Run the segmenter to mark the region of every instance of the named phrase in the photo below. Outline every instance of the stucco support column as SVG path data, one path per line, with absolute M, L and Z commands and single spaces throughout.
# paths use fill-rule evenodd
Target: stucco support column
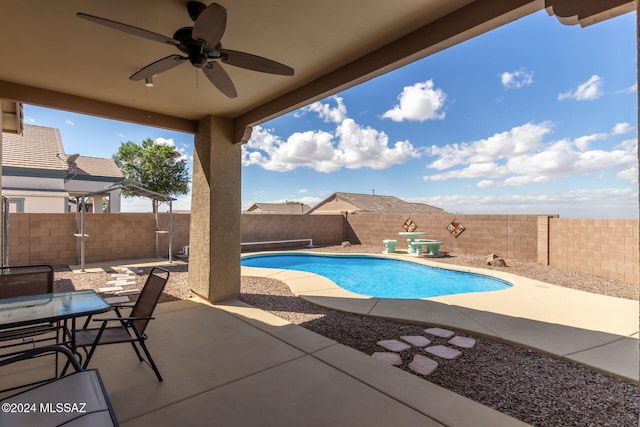
M 240 291 L 241 195 L 241 145 L 233 145 L 233 120 L 210 116 L 200 121 L 195 139 L 192 186 L 192 197 L 189 250 L 189 264 L 188 279 L 190 290 L 214 303 L 237 296 Z
M 2 149 L 3 139 L 2 135 L 4 127 L 3 120 L 3 109 L 1 101 L 0 104 L 0 195 L 2 191 L 2 161 L 1 163 L 2 155 Z M 6 236 L 4 236 L 4 226 L 0 226 L 0 264 L 5 264 L 4 261 L 8 261 L 8 254 L 5 254 L 5 240 Z M 3 220 L 0 213 L 0 224 Z M 0 197 L 0 203 L 3 203 L 2 199 Z M 1 208 L 0 211 L 1 214 Z
M 105 199 L 101 196 L 94 196 L 93 201 L 93 213 L 103 213 L 103 199 Z
M 109 193 L 109 212 L 112 213 L 120 213 L 121 211 L 121 189 L 116 189 L 118 190 L 114 190 Z

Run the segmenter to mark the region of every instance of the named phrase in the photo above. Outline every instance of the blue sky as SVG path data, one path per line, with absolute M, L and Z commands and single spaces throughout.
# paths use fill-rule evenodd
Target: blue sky
M 586 28 L 564 26 L 543 11 L 254 128 L 251 140 L 243 148 L 242 209 L 256 202 L 302 201 L 312 206 L 337 191 L 397 196 L 406 200 L 430 204 L 454 213 L 559 214 L 563 217 L 638 218 L 637 82 L 636 71 L 635 14 L 629 14 Z M 193 149 L 193 136 L 184 134 L 34 107 L 25 105 L 26 124 L 59 127 L 66 153 L 111 158 L 123 141 L 139 142 L 148 137 L 177 146 L 191 161 Z M 149 210 L 148 200 L 124 200 L 123 211 Z M 173 205 L 178 209 L 189 209 L 189 196 Z

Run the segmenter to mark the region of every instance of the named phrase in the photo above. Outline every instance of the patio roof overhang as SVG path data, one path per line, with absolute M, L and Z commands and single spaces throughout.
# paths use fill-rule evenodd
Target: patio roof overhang
M 0 14 L 0 56 L 6 66 L 0 67 L 0 99 L 43 106 L 193 133 L 197 132 L 198 120 L 208 116 L 231 118 L 234 123 L 234 143 L 247 141 L 252 126 L 385 73 L 529 14 L 544 9 L 564 23 L 585 25 L 634 10 L 637 2 L 633 0 L 432 0 L 402 0 L 398 2 L 371 2 L 367 0 L 304 2 L 288 0 L 275 3 L 246 1 L 221 2 L 228 11 L 227 29 L 222 39 L 225 48 L 246 51 L 284 63 L 296 69 L 293 77 L 269 75 L 223 65 L 238 89 L 238 97 L 230 100 L 212 86 L 202 73 L 185 64 L 156 76 L 154 88 L 146 88 L 143 82 L 130 81 L 128 77 L 140 67 L 176 52 L 175 48 L 100 26 L 77 17 L 76 12 L 92 14 L 156 32 L 170 37 L 177 28 L 193 25 L 186 12 L 186 1 L 162 0 L 127 1 L 71 0 L 60 2 L 26 0 L 13 3 Z

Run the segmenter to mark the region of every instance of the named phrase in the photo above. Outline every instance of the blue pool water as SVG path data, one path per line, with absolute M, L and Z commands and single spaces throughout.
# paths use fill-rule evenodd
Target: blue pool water
M 310 272 L 327 277 L 342 288 L 358 294 L 382 298 L 415 299 L 462 293 L 494 291 L 509 288 L 511 284 L 502 280 L 483 275 L 431 267 L 411 262 L 368 256 L 336 256 L 301 254 L 267 254 L 242 257 L 241 266 L 275 268 Z

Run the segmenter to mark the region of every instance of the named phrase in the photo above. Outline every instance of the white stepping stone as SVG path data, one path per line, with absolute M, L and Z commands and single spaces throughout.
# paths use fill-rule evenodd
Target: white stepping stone
M 472 338 L 466 337 L 456 336 L 454 337 L 448 341 L 448 343 L 456 346 L 462 348 L 473 348 L 476 344 L 476 340 Z
M 124 267 L 120 269 L 121 272 L 126 273 L 132 274 L 137 273 L 142 273 L 143 271 L 142 269 L 136 268 Z
M 116 291 L 115 294 L 119 296 L 122 296 L 139 294 L 141 292 L 137 289 L 132 289 L 130 290 L 124 290 Z
M 135 281 L 119 280 L 111 280 L 106 282 L 107 285 L 126 286 L 129 285 L 135 285 L 136 283 Z
M 450 338 L 454 336 L 455 332 L 448 330 L 440 328 L 434 327 L 436 328 L 429 328 L 424 330 L 425 333 L 443 338 Z
M 434 346 L 425 348 L 425 351 L 436 356 L 441 357 L 445 359 L 454 359 L 458 357 L 462 354 L 460 351 L 450 347 L 448 347 L 441 345 L 437 345 L 439 346 Z
M 401 336 L 401 339 L 407 342 L 416 347 L 425 347 L 430 344 L 431 341 L 425 337 L 421 336 Z
M 425 356 L 421 355 L 415 355 L 412 361 L 408 366 L 411 370 L 417 373 L 425 376 L 431 374 L 438 366 L 437 362 Z
M 400 352 L 411 348 L 411 346 L 405 343 L 395 340 L 385 340 L 377 342 L 378 345 L 390 351 L 395 352 Z
M 373 358 L 381 361 L 388 364 L 396 366 L 401 366 L 402 362 L 400 355 L 394 352 L 375 352 L 372 356 Z
M 97 290 L 101 293 L 109 293 L 123 290 L 123 288 L 118 286 L 113 286 L 111 287 L 102 287 Z

